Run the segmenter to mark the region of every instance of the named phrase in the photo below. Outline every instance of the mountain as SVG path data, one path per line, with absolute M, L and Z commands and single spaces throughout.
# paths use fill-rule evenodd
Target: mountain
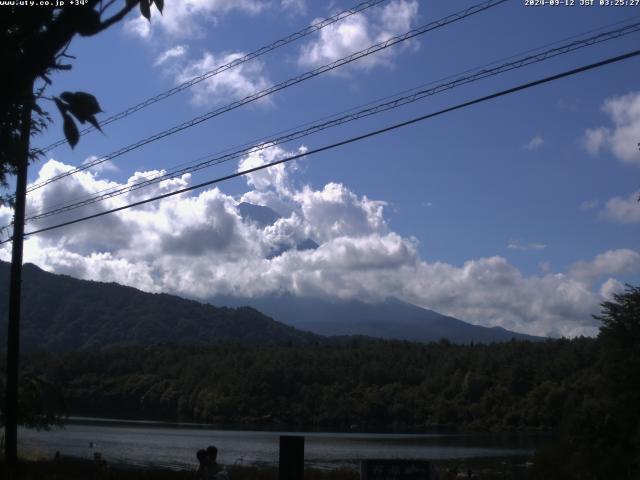
M 248 223 L 252 223 L 263 229 L 273 224 L 283 217 L 274 210 L 269 207 L 244 202 L 240 202 L 237 207 L 240 214 L 243 220 Z M 317 249 L 319 246 L 315 241 L 309 238 L 306 238 L 297 242 L 285 242 L 273 246 L 272 250 L 266 257 L 270 259 L 280 256 L 283 253 L 290 250 L 296 250 L 300 251 Z
M 261 228 L 264 228 L 275 223 L 281 216 L 271 208 L 264 206 L 257 205 L 245 202 L 240 202 L 237 207 L 240 214 L 243 220 L 252 222 L 256 224 Z
M 305 297 L 297 297 L 288 294 L 284 295 L 255 298 L 215 297 L 210 302 L 217 305 L 236 306 L 249 305 L 290 326 L 323 335 L 362 335 L 374 337 L 425 342 L 437 341 L 445 338 L 454 343 L 466 344 L 471 342 L 484 343 L 507 341 L 512 339 L 523 340 L 542 340 L 542 338 L 509 331 L 500 327 L 491 328 L 473 325 L 461 320 L 391 298 L 383 302 L 369 303 L 354 300 L 344 301 L 335 301 Z
M 183 344 L 205 344 L 231 342 L 250 344 L 305 344 L 327 342 L 323 335 L 336 336 L 355 335 L 426 342 L 447 339 L 455 343 L 507 341 L 513 338 L 531 340 L 536 338 L 501 329 L 475 326 L 463 321 L 393 299 L 373 304 L 356 301 L 333 301 L 284 295 L 251 299 L 218 297 L 212 300 L 218 307 L 166 294 L 153 294 L 116 284 L 80 280 L 68 276 L 48 273 L 33 265 L 25 264 L 23 275 L 23 295 L 21 333 L 21 347 L 24 351 L 45 350 L 54 352 L 73 350 L 100 349 L 132 345 Z M 0 343 L 5 344 L 9 273 L 9 263 L 0 262 Z
M 23 292 L 21 334 L 21 348 L 25 351 L 39 350 L 58 351 L 93 349 L 132 345 L 179 344 L 205 344 L 225 342 L 235 342 L 247 344 L 302 344 L 322 341 L 322 337 L 284 325 L 250 307 L 232 308 L 220 308 L 166 294 L 153 294 L 116 284 L 80 280 L 67 276 L 48 273 L 33 265 L 25 264 L 23 274 Z M 0 262 L 0 340 L 4 346 L 6 342 L 7 308 L 9 284 L 9 263 Z

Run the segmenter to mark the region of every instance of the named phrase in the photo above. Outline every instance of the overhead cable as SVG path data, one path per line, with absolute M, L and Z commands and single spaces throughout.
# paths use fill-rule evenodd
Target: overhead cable
M 323 152 L 398 129 L 448 113 L 514 93 L 584 72 L 622 61 L 640 55 L 640 50 L 635 50 L 625 54 L 613 57 L 566 71 L 504 90 L 431 113 L 427 114 L 383 128 L 305 152 L 285 157 L 285 158 L 204 182 L 160 195 L 101 212 L 25 233 L 25 236 L 33 235 L 68 226 L 160 200 L 215 184 L 252 173 L 263 169 L 295 160 L 299 158 Z M 8 239 L 0 242 L 1 245 L 13 239 Z
M 70 170 L 28 187 L 28 193 L 61 179 L 118 157 L 138 148 L 189 128 L 246 104 L 258 100 L 274 93 L 345 65 L 426 33 L 487 10 L 510 0 L 489 0 L 470 7 L 458 12 L 373 45 L 335 61 L 282 82 L 224 106 L 199 116 L 134 143 Z
M 168 90 L 162 92 L 105 119 L 100 122 L 101 127 L 105 126 L 129 116 L 151 105 L 168 98 L 205 80 L 263 55 L 309 35 L 350 16 L 363 11 L 388 0 L 373 0 L 362 2 L 352 8 L 340 12 L 332 16 L 316 22 L 305 28 L 257 49 L 247 54 L 192 78 Z M 67 143 L 67 139 L 61 139 L 39 150 L 46 152 Z M 79 135 L 84 135 L 97 129 L 91 125 L 79 131 Z
M 222 155 L 216 154 L 209 156 L 190 166 L 179 168 L 130 184 L 114 187 L 88 196 L 80 200 L 55 206 L 46 211 L 30 215 L 25 220 L 30 221 L 37 220 L 66 212 L 102 201 L 190 173 L 241 157 L 245 155 L 311 135 L 315 133 L 373 115 L 397 108 L 457 87 L 483 79 L 537 63 L 590 46 L 625 36 L 640 31 L 640 22 L 583 39 L 571 42 L 542 52 L 527 56 L 490 68 L 482 68 L 475 72 L 458 77 L 451 81 L 404 95 L 322 122 L 313 124 L 304 128 L 264 140 L 257 144 L 253 144 Z

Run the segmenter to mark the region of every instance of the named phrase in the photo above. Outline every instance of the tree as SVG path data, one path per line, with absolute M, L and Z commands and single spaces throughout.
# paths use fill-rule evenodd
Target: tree
M 88 37 L 98 34 L 121 20 L 138 5 L 142 15 L 149 19 L 152 3 L 162 12 L 165 0 L 84 0 L 81 6 L 68 1 L 50 2 L 50 6 L 28 6 L 16 1 L 14 5 L 3 6 L 0 18 L 0 64 L 5 72 L 0 87 L 0 187 L 7 187 L 7 174 L 16 174 L 16 192 L 13 198 L 4 198 L 14 205 L 13 239 L 7 356 L 6 400 L 3 411 L 5 415 L 5 458 L 10 476 L 14 475 L 17 462 L 18 374 L 19 344 L 20 293 L 27 173 L 28 163 L 38 158 L 42 152 L 30 147 L 30 137 L 46 128 L 51 121 L 50 115 L 40 104 L 43 99 L 53 101 L 63 118 L 63 131 L 68 142 L 73 148 L 80 139 L 76 121 L 100 127 L 95 117 L 101 110 L 98 102 L 92 95 L 82 91 L 62 93 L 58 96 L 44 97 L 45 90 L 51 85 L 50 75 L 54 72 L 72 69 L 71 64 L 65 62 L 74 58 L 66 52 L 75 35 Z
M 623 293 L 614 295 L 613 301 L 604 302 L 602 315 L 595 317 L 602 322 L 598 339 L 601 344 L 603 378 L 607 392 L 616 406 L 616 419 L 623 427 L 618 433 L 619 440 L 617 446 L 619 451 L 624 453 L 627 460 L 629 472 L 640 473 L 640 393 L 640 287 L 627 286 Z
M 39 134 L 51 121 L 51 117 L 40 101 L 44 99 L 54 101 L 63 117 L 65 137 L 73 147 L 78 142 L 78 132 L 76 124 L 71 115 L 81 123 L 89 122 L 98 127 L 95 116 L 100 110 L 98 103 L 94 97 L 83 92 L 65 92 L 54 98 L 44 96 L 45 91 L 51 84 L 50 76 L 53 72 L 72 69 L 68 61 L 74 59 L 67 52 L 72 39 L 77 35 L 88 37 L 102 32 L 122 19 L 137 6 L 146 18 L 150 19 L 150 7 L 152 3 L 162 12 L 165 0 L 86 0 L 85 5 L 69 5 L 70 1 L 60 2 L 61 6 L 39 6 L 33 7 L 17 5 L 0 7 L 0 63 L 4 72 L 1 85 L 0 108 L 0 186 L 6 187 L 7 174 L 16 174 L 20 160 L 22 118 L 24 110 L 30 108 L 36 113 L 30 129 L 32 134 Z M 42 82 L 34 94 L 29 87 L 38 81 Z M 40 152 L 31 149 L 30 160 L 35 160 Z M 119 2 L 121 7 L 110 15 L 109 12 Z
M 602 322 L 598 337 L 602 350 L 604 372 L 612 392 L 616 396 L 621 395 L 626 399 L 633 402 L 637 401 L 636 406 L 640 403 L 640 287 L 627 286 L 625 292 L 614 295 L 613 301 L 607 301 L 602 304 L 603 311 L 601 315 L 594 317 Z

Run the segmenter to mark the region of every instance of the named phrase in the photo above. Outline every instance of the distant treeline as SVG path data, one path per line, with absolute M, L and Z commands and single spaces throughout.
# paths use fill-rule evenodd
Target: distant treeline
M 592 371 L 598 345 L 592 338 L 531 343 L 519 341 L 487 345 L 460 346 L 444 341 L 427 345 L 407 342 L 356 340 L 337 345 L 275 346 L 244 346 L 240 345 L 132 347 L 104 352 L 76 352 L 58 355 L 42 354 L 25 357 L 25 369 L 62 388 L 69 414 L 205 422 L 277 426 L 286 425 L 340 429 L 424 430 L 439 427 L 485 430 L 557 429 L 562 419 L 596 395 Z
M 515 341 L 491 344 L 454 345 L 447 341 L 427 344 L 354 338 L 327 343 L 307 338 L 304 344 L 288 341 L 279 345 L 217 344 L 206 346 L 144 346 L 64 353 L 32 353 L 23 357 L 20 394 L 21 424 L 47 425 L 55 422 L 61 412 L 69 414 L 280 427 L 413 431 L 428 430 L 439 427 L 473 430 L 540 430 L 556 432 L 557 442 L 536 454 L 535 464 L 540 479 L 640 479 L 640 288 L 628 287 L 626 292 L 603 304 L 599 337 L 553 340 L 541 342 Z

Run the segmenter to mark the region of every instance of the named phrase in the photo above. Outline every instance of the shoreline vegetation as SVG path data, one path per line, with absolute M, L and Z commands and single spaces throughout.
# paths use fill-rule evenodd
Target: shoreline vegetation
M 357 339 L 341 345 L 304 345 L 250 346 L 235 344 L 204 346 L 178 346 L 128 347 L 98 351 L 78 351 L 59 354 L 33 353 L 23 356 L 23 372 L 40 382 L 51 405 L 57 405 L 58 413 L 92 417 L 112 417 L 257 427 L 277 430 L 293 425 L 308 431 L 416 432 L 440 430 L 499 432 L 553 432 L 560 428 L 561 420 L 588 398 L 596 397 L 591 374 L 599 346 L 593 338 L 537 342 L 515 341 L 495 344 L 457 345 L 444 341 L 428 344 Z
M 192 480 L 196 479 L 195 468 L 170 469 L 164 467 L 142 466 L 118 463 L 99 462 L 79 458 L 62 456 L 58 459 L 50 460 L 31 458 L 21 460 L 21 478 L 56 480 L 84 480 L 88 479 L 129 480 Z M 468 477 L 468 472 L 472 472 L 472 478 L 491 480 L 532 480 L 536 478 L 530 456 L 519 457 L 484 457 L 450 460 L 436 460 L 432 461 L 439 480 L 451 480 Z M 278 470 L 277 466 L 239 465 L 223 465 L 229 480 L 278 480 Z M 357 469 L 345 467 L 331 468 L 305 468 L 304 480 L 360 480 L 360 475 Z M 4 480 L 4 466 L 0 464 L 0 480 Z

